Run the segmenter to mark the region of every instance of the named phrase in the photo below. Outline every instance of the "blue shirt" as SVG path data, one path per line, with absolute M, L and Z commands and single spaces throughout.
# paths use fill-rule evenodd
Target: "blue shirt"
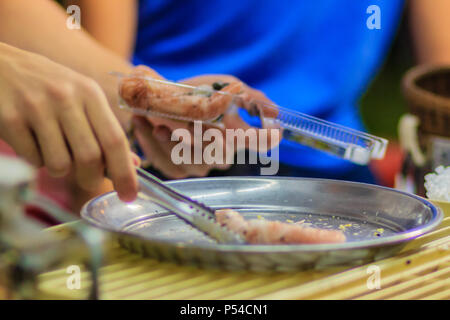
M 399 22 L 404 0 L 231 0 L 140 0 L 139 19 L 136 47 L 132 63 L 149 65 L 168 79 L 175 80 L 202 74 L 218 73 L 235 75 L 251 86 L 263 91 L 276 104 L 360 130 L 364 128 L 356 105 L 383 61 Z M 280 162 L 305 169 L 347 172 L 355 166 L 346 161 L 294 143 L 283 141 L 280 147 Z M 366 24 L 372 13 L 367 13 L 367 8 L 375 3 L 380 9 L 380 29 L 369 29 Z

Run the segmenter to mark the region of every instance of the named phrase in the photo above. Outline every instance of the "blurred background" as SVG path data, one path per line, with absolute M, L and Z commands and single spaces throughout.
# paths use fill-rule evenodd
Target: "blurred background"
M 406 103 L 403 97 L 401 89 L 401 79 L 407 70 L 413 67 L 415 59 L 412 54 L 413 50 L 407 15 L 405 10 L 397 35 L 388 56 L 382 68 L 361 100 L 361 111 L 365 124 L 370 132 L 390 139 L 394 139 L 398 138 L 397 125 L 401 115 L 406 112 Z

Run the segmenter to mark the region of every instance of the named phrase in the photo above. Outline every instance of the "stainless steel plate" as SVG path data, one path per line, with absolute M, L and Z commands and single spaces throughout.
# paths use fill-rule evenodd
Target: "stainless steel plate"
M 347 243 L 337 244 L 294 245 L 225 245 L 216 243 L 166 210 L 147 200 L 140 198 L 131 203 L 122 203 L 114 193 L 109 193 L 89 201 L 82 210 L 82 218 L 99 227 L 116 233 L 121 244 L 131 250 L 150 257 L 182 263 L 233 269 L 270 270 L 293 270 L 341 265 L 353 265 L 365 263 L 394 254 L 408 241 L 430 231 L 442 221 L 442 212 L 431 203 L 422 198 L 392 189 L 367 184 L 319 179 L 269 177 L 227 177 L 192 179 L 173 181 L 168 183 L 183 193 L 214 208 L 232 208 L 242 213 L 245 217 L 308 224 L 318 227 L 343 230 L 348 238 Z

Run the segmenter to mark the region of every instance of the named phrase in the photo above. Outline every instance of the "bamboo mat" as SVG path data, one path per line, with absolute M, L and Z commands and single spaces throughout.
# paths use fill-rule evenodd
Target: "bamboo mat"
M 235 272 L 184 266 L 143 258 L 127 251 L 114 242 L 107 249 L 108 258 L 100 273 L 100 299 L 286 299 L 450 299 L 450 217 L 448 211 L 443 222 L 435 231 L 412 241 L 396 256 L 356 268 L 338 268 L 319 271 L 309 271 L 282 273 Z M 81 275 L 81 289 L 68 289 L 66 282 L 69 276 L 65 267 L 40 275 L 38 287 L 42 299 L 83 299 L 90 285 L 89 274 L 83 271 Z M 373 288 L 367 284 L 373 273 L 368 272 L 370 266 L 375 266 L 380 272 L 380 288 Z M 64 227 L 60 227 L 58 232 L 64 232 Z

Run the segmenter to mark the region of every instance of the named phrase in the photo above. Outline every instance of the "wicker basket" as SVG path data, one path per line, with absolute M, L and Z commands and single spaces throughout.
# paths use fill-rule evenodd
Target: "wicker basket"
M 446 137 L 450 137 L 450 66 L 435 66 L 423 65 L 414 68 L 407 72 L 403 79 L 403 92 L 408 104 L 411 113 L 419 117 L 421 123 L 419 129 L 420 133 L 424 135 L 436 135 Z

